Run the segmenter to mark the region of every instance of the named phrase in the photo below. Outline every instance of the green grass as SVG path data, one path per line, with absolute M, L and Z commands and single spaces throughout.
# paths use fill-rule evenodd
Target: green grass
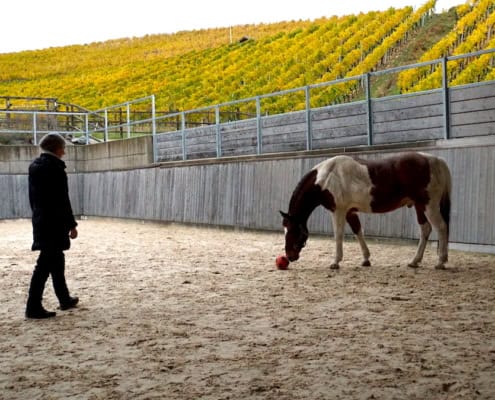
M 407 41 L 401 46 L 395 48 L 394 53 L 380 69 L 382 70 L 410 64 L 416 63 L 424 53 L 447 34 L 455 26 L 456 20 L 455 9 L 448 12 L 438 14 L 434 14 L 426 21 L 424 26 L 411 33 Z M 400 94 L 396 84 L 396 74 L 386 74 L 375 78 L 372 83 L 372 97 L 382 97 L 392 95 Z

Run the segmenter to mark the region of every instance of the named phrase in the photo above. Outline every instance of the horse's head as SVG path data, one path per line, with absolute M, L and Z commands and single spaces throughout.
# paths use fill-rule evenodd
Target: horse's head
M 292 262 L 298 260 L 299 254 L 306 244 L 309 234 L 306 224 L 302 223 L 292 216 L 281 211 L 280 212 L 283 218 L 283 225 L 285 232 L 285 250 L 287 258 Z

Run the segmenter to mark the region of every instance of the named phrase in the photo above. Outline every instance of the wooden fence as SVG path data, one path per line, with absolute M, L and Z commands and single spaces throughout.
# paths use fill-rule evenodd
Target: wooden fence
M 320 108 L 303 111 L 193 128 L 156 135 L 155 144 L 156 160 L 160 162 L 187 159 L 193 159 L 299 151 L 309 149 L 313 150 L 375 144 L 406 143 L 418 141 L 490 135 L 495 134 L 495 81 L 450 88 L 447 93 L 442 89 L 405 95 L 395 96 L 341 105 Z M 448 102 L 444 103 L 447 95 Z
M 255 160 L 239 162 L 197 164 L 125 171 L 87 174 L 83 176 L 83 194 L 84 214 L 213 225 L 270 230 L 281 229 L 278 210 L 286 210 L 293 190 L 304 173 L 327 156 L 279 159 Z M 495 245 L 495 215 L 493 211 L 495 187 L 495 170 L 493 162 L 495 158 L 495 140 L 484 145 L 440 149 L 434 147 L 421 149 L 445 158 L 452 171 L 454 185 L 453 194 L 451 241 L 456 242 L 489 245 Z M 417 238 L 418 231 L 414 210 L 405 208 L 389 214 L 379 215 L 363 215 L 365 230 L 369 235 L 399 238 Z M 321 233 L 332 233 L 332 228 L 328 212 L 320 207 L 309 220 L 310 231 Z M 386 157 L 390 152 L 379 151 L 359 154 L 365 158 Z

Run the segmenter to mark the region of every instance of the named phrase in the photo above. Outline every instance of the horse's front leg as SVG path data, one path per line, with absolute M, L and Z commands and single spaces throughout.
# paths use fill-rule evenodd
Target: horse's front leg
M 422 260 L 429 236 L 430 236 L 432 229 L 431 225 L 425 215 L 424 210 L 421 206 L 417 205 L 415 207 L 417 216 L 417 220 L 420 227 L 420 237 L 416 254 L 412 261 L 407 265 L 413 268 L 417 268 Z
M 422 260 L 429 236 L 432 230 L 430 223 L 428 221 L 420 225 L 420 238 L 416 254 L 412 261 L 407 265 L 413 268 L 417 268 Z
M 332 214 L 332 218 L 336 248 L 335 249 L 335 255 L 334 262 L 330 266 L 331 269 L 338 269 L 340 268 L 339 264 L 343 257 L 343 243 L 344 233 L 345 217 L 345 213 L 338 210 Z
M 363 232 L 361 224 L 358 216 L 355 212 L 350 210 L 347 214 L 346 217 L 347 222 L 351 228 L 357 239 L 359 243 L 363 255 L 363 259 L 362 266 L 370 266 L 371 264 L 369 260 L 370 256 L 370 252 L 365 241 Z

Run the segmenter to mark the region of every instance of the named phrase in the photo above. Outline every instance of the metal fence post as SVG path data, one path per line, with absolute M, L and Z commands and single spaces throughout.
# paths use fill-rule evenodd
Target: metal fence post
M 368 145 L 371 146 L 373 145 L 373 124 L 372 107 L 371 90 L 370 73 L 365 73 L 367 74 L 363 75 L 365 79 L 366 98 L 367 110 L 367 127 Z
M 108 111 L 106 108 L 104 111 L 104 142 L 107 142 L 108 140 Z
M 256 95 L 256 116 L 257 136 L 257 153 L 258 155 L 262 154 L 262 133 L 261 112 L 261 104 L 260 97 Z
M 85 117 L 85 133 L 86 143 L 84 144 L 88 145 L 89 143 L 89 116 L 86 112 Z
M 447 64 L 448 60 L 447 57 L 442 57 L 442 79 L 443 101 L 444 125 L 444 139 L 450 139 L 450 101 L 448 81 L 448 71 Z
M 312 127 L 311 114 L 310 93 L 310 88 L 309 86 L 305 86 L 305 92 L 306 112 L 307 134 L 307 140 L 306 149 L 308 150 L 312 150 L 313 145 L 312 144 Z
M 185 128 L 186 130 L 185 116 L 185 112 L 181 112 L 181 124 L 182 144 L 182 156 L 183 160 L 186 160 L 187 158 L 186 143 Z
M 127 133 L 127 138 L 130 138 L 131 136 L 131 129 L 130 112 L 130 103 L 127 103 L 126 106 L 126 115 Z
M 222 139 L 221 135 L 220 118 L 220 110 L 218 105 L 216 105 L 215 108 L 215 114 L 216 134 L 216 140 L 217 150 L 216 148 L 217 158 L 223 157 L 222 156 Z
M 152 127 L 151 125 L 152 131 L 152 136 L 153 156 L 153 161 L 155 164 L 158 160 L 157 135 L 156 137 L 156 118 L 155 99 L 155 95 L 151 96 L 152 105 L 151 109 L 152 115 Z
M 37 139 L 37 114 L 35 111 L 33 114 L 33 129 L 34 143 L 36 146 L 38 142 Z

